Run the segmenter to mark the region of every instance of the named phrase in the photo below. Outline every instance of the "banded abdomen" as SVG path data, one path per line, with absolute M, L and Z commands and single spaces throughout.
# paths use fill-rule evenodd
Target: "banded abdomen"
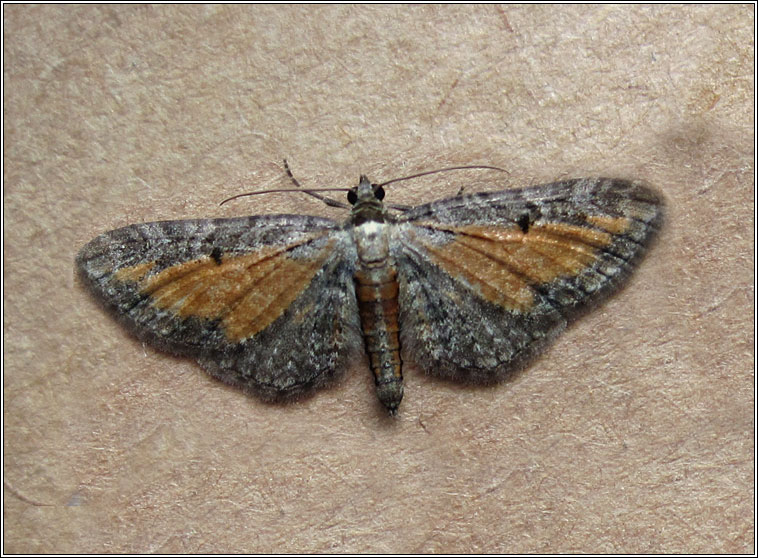
M 391 414 L 395 414 L 403 396 L 402 364 L 400 354 L 398 315 L 398 290 L 397 273 L 389 254 L 387 232 L 384 223 L 369 222 L 355 228 L 355 237 L 358 250 L 358 268 L 355 274 L 356 294 L 364 338 L 371 369 L 374 375 L 378 398 Z

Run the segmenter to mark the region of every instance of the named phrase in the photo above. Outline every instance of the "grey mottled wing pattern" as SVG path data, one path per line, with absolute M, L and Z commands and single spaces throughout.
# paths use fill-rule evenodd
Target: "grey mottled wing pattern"
M 170 221 L 134 225 L 105 233 L 86 245 L 76 258 L 79 275 L 112 313 L 139 337 L 163 350 L 197 359 L 206 370 L 223 381 L 267 398 L 288 398 L 332 381 L 348 356 L 362 346 L 353 282 L 356 253 L 348 234 L 332 221 L 313 217 L 281 215 L 226 219 Z M 258 313 L 257 321 L 268 324 L 260 332 L 244 316 Z M 260 301 L 259 290 L 269 297 Z
M 628 277 L 662 222 L 662 199 L 653 191 L 638 183 L 613 179 L 576 179 L 518 190 L 476 194 L 442 200 L 411 209 L 399 217 L 393 247 L 400 282 L 401 338 L 404 351 L 428 373 L 464 381 L 485 382 L 497 380 L 524 364 L 552 341 L 578 312 L 595 304 L 611 293 Z

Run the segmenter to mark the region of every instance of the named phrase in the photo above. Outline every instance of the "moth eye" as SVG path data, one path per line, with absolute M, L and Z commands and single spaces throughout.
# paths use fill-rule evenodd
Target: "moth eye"
M 348 202 L 352 205 L 354 205 L 357 201 L 357 195 L 356 190 L 352 189 L 348 191 L 347 196 Z
M 380 186 L 374 190 L 374 194 L 377 200 L 381 200 L 385 197 L 385 193 L 384 189 Z

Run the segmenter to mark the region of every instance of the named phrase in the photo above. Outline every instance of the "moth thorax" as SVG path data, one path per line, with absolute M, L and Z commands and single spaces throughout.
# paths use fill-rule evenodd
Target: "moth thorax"
M 389 256 L 389 230 L 385 223 L 370 221 L 354 228 L 354 237 L 360 262 L 366 266 L 373 266 L 385 262 Z

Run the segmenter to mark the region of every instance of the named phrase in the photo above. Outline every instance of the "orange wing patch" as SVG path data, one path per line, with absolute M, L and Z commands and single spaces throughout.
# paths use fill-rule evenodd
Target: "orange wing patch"
M 147 262 L 145 263 L 119 269 L 114 275 L 115 279 L 121 282 L 140 282 L 144 277 L 154 266 L 156 262 Z
M 586 218 L 593 228 L 561 223 L 535 223 L 525 232 L 518 226 L 473 225 L 467 226 L 449 226 L 431 222 L 416 223 L 425 228 L 457 233 L 452 241 L 441 246 L 421 241 L 436 264 L 452 276 L 462 278 L 477 289 L 483 298 L 506 309 L 525 312 L 534 305 L 533 285 L 546 284 L 559 278 L 575 276 L 594 262 L 599 250 L 611 244 L 614 234 L 623 233 L 631 223 L 628 219 L 600 216 Z
M 184 318 L 193 317 L 220 320 L 226 336 L 232 342 L 239 342 L 260 332 L 278 318 L 307 287 L 333 249 L 334 239 L 329 242 L 310 259 L 292 259 L 287 250 L 322 236 L 322 232 L 290 245 L 264 248 L 256 252 L 242 255 L 222 255 L 220 259 L 206 256 L 169 267 L 151 276 L 146 276 L 154 262 L 150 262 L 119 270 L 115 275 L 118 280 L 137 282 L 142 293 L 150 296 L 153 307 L 171 311 Z
M 626 217 L 591 216 L 587 216 L 587 221 L 593 225 L 614 234 L 622 234 L 626 232 L 631 224 L 631 220 Z

